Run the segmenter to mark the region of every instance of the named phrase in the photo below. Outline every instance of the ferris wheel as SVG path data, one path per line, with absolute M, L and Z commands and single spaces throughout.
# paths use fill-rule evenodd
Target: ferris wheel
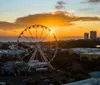
M 17 40 L 17 43 L 18 49 L 21 49 L 26 51 L 26 53 L 22 58 L 21 56 L 21 60 L 23 60 L 23 61 L 28 63 L 33 61 L 34 60 L 38 60 L 40 62 L 46 62 L 49 66 L 50 67 L 53 69 L 52 65 L 49 63 L 55 58 L 57 51 L 58 47 L 57 43 L 57 39 L 53 32 L 47 27 L 42 25 L 32 25 L 32 26 L 25 28 L 20 34 Z

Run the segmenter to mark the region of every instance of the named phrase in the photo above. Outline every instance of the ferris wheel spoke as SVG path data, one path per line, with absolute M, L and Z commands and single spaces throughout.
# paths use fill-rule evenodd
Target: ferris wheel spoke
M 46 62 L 49 62 L 46 57 L 43 51 L 40 49 L 39 51 L 43 58 Z
M 50 61 L 50 62 L 53 61 L 56 55 L 56 53 L 55 53 L 51 60 Z
M 24 38 L 31 42 L 32 42 L 31 39 L 30 39 L 27 37 L 23 35 L 22 35 Z
M 42 40 L 42 42 L 46 40 L 48 38 L 49 34 L 47 34 Z
M 54 53 L 53 56 L 50 61 L 50 62 L 53 61 L 56 56 L 57 52 L 57 47 L 55 47 L 54 51 L 53 49 Z
M 32 54 L 31 59 L 30 57 L 29 62 L 35 59 L 37 51 L 37 49 L 35 49 L 35 50 Z
M 50 59 L 48 55 L 44 52 L 44 53 L 47 58 L 49 62 L 50 60 Z
M 53 69 L 54 69 L 48 60 L 46 56 L 45 56 L 43 51 L 41 50 L 39 50 L 40 53 L 43 57 L 44 61 L 48 63 L 49 66 Z
M 41 39 L 44 32 L 44 28 L 43 28 L 39 38 L 40 39 Z M 42 40 L 40 40 L 40 41 L 41 41 Z
M 55 47 L 55 49 L 50 48 L 46 47 L 45 48 L 47 49 L 43 49 L 43 51 L 46 56 L 50 61 L 50 62 L 55 58 L 57 51 L 57 47 Z M 50 52 L 51 52 L 51 53 L 50 54 Z M 51 56 L 48 56 L 49 55 Z
M 35 50 L 33 49 L 29 52 L 28 51 L 28 55 L 27 53 L 24 57 L 21 58 L 23 59 L 29 55 Z
M 40 50 L 48 60 L 49 61 L 50 61 L 50 57 L 48 55 L 50 54 L 46 54 L 48 53 L 42 49 L 40 49 Z
M 35 28 L 36 34 L 36 44 L 38 41 L 38 37 L 37 28 Z
M 49 62 L 52 59 L 53 56 L 52 56 L 52 53 L 50 53 L 51 50 L 49 50 L 48 49 L 46 51 L 43 52 L 46 54 L 48 59 L 49 59 Z M 50 55 L 48 56 L 48 55 Z M 49 53 L 48 53 L 49 52 Z
M 21 45 L 26 47 L 30 49 L 31 48 L 33 48 L 32 45 L 25 43 L 20 43 Z
M 29 32 L 33 41 L 35 41 L 35 39 L 32 34 L 29 28 L 28 30 Z

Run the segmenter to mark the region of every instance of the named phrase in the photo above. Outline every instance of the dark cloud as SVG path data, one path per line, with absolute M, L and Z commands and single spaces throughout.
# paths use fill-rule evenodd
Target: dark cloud
M 68 26 L 73 25 L 72 22 L 79 21 L 100 21 L 100 18 L 98 17 L 81 17 L 71 16 L 69 13 L 65 12 L 58 11 L 53 13 L 48 13 L 36 14 L 22 17 L 15 19 L 17 20 L 13 23 L 4 22 L 0 21 L 0 29 L 4 30 L 7 29 L 5 30 L 9 29 L 7 30 L 12 29 L 10 30 L 15 29 L 23 28 L 23 29 L 28 26 L 35 24 L 41 24 L 49 27 L 50 26 L 54 26 L 52 27 L 57 26 Z
M 79 11 L 90 11 L 94 9 L 95 8 L 82 8 L 84 9 L 79 9 Z
M 84 1 L 80 3 L 96 3 L 100 2 L 100 0 L 86 0 Z
M 3 30 L 7 30 L 12 29 L 10 30 L 15 29 L 19 28 L 24 27 L 24 25 L 13 23 L 6 22 L 0 21 L 0 29 Z
M 100 2 L 100 0 L 88 0 L 88 2 Z
M 100 18 L 96 17 L 79 17 L 76 19 L 83 21 L 100 21 Z

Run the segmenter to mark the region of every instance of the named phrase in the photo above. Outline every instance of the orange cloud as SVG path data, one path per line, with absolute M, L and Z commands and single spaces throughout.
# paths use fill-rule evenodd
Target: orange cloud
M 15 23 L 25 24 L 26 25 L 41 24 L 48 26 L 67 26 L 72 25 L 72 22 L 77 21 L 100 21 L 100 18 L 96 17 L 82 17 L 70 16 L 69 13 L 62 11 L 58 11 L 54 13 L 49 13 L 39 14 L 31 15 L 23 17 L 17 18 Z
M 40 24 L 44 25 L 48 27 L 55 27 L 56 29 L 56 32 L 60 33 L 63 27 L 67 28 L 66 29 L 64 33 L 61 34 L 66 35 L 66 32 L 69 32 L 68 34 L 70 34 L 69 30 L 67 27 L 68 27 L 69 25 L 71 30 L 72 29 L 74 28 L 70 26 L 73 26 L 77 25 L 76 24 L 72 22 L 80 21 L 83 22 L 89 21 L 88 22 L 92 21 L 96 21 L 100 22 L 100 18 L 98 17 L 82 17 L 70 16 L 70 14 L 66 12 L 62 11 L 58 11 L 54 13 L 45 13 L 30 15 L 17 18 L 15 22 L 14 23 L 4 22 L 0 21 L 0 29 L 6 31 L 7 31 L 9 37 L 9 35 L 14 35 L 12 36 L 20 34 L 21 30 L 27 27 L 28 26 L 35 24 Z M 73 27 L 76 29 L 77 29 L 77 27 Z M 81 32 L 77 34 L 83 33 Z M 59 28 L 60 26 L 60 29 L 57 29 Z M 20 30 L 20 31 L 17 30 L 21 29 Z M 76 34 L 78 33 L 73 33 Z M 57 26 L 58 28 L 56 28 Z M 14 32 L 15 31 L 17 32 Z

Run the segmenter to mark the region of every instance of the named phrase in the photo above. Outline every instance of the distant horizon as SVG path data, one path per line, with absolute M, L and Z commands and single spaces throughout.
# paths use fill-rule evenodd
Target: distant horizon
M 0 36 L 0 42 L 17 42 L 18 36 Z M 75 40 L 84 39 L 84 36 L 66 36 L 68 37 L 58 38 L 57 37 L 58 42 L 60 40 Z M 100 36 L 96 37 L 99 38 L 100 38 Z M 89 38 L 90 40 L 90 35 Z
M 17 42 L 18 36 L 0 36 L 0 42 Z M 69 37 L 57 38 L 57 40 L 74 40 L 72 39 L 76 40 L 80 39 L 84 39 L 84 36 L 67 36 Z
M 19 36 L 0 36 L 0 42 L 9 42 L 7 41 L 12 42 L 13 42 L 17 41 L 18 37 Z M 67 41 L 67 38 L 68 38 L 68 40 L 71 39 L 82 39 L 83 37 L 82 36 L 78 37 L 80 36 L 74 37 L 76 36 L 73 37 L 69 36 L 71 37 L 66 37 L 66 38 L 62 38 L 58 39 L 57 37 L 57 40 L 62 40 L 66 39 Z

